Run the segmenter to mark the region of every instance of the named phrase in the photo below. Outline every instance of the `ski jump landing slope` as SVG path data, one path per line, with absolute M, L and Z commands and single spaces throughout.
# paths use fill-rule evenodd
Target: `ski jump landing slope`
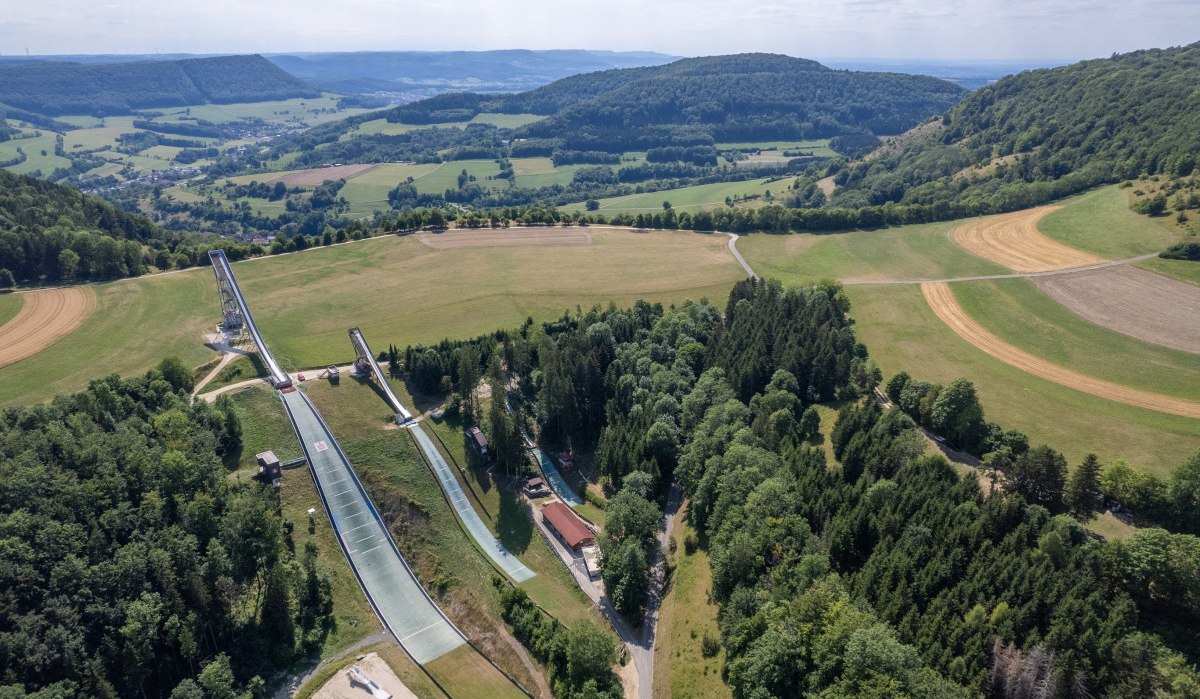
M 372 605 L 383 622 L 404 648 L 418 663 L 425 664 L 466 643 L 465 637 L 443 614 L 421 586 L 401 555 L 344 453 L 310 401 L 301 391 L 290 391 L 281 395 L 308 461 L 320 495 L 332 522 L 340 543 Z

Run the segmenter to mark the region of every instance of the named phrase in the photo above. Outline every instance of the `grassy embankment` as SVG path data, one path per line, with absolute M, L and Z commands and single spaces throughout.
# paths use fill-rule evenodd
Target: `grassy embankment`
M 719 647 L 720 634 L 717 623 L 718 608 L 711 600 L 712 575 L 708 553 L 698 548 L 688 554 L 683 541 L 693 529 L 684 523 L 681 509 L 679 523 L 672 535 L 677 550 L 673 555 L 674 570 L 661 608 L 656 636 L 654 694 L 655 698 L 702 699 L 727 699 L 732 696 L 730 688 L 721 680 L 721 669 L 724 658 L 724 649 Z M 710 657 L 704 655 L 704 638 L 717 642 L 718 652 Z

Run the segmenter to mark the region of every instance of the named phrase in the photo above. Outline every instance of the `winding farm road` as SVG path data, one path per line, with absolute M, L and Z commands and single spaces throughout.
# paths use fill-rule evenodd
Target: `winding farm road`
M 730 239 L 728 245 L 730 252 L 748 274 L 750 278 L 755 279 L 759 278 L 737 249 L 736 245 L 739 235 L 735 233 L 727 233 Z

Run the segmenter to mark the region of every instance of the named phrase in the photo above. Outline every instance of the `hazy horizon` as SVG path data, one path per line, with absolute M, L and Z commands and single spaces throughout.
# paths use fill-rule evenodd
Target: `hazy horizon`
M 318 0 L 263 0 L 249 5 L 227 0 L 156 2 L 145 0 L 85 4 L 75 0 L 44 0 L 34 5 L 9 3 L 0 22 L 0 56 L 202 54 L 259 53 L 268 54 L 379 51 L 511 50 L 515 46 L 532 50 L 574 50 L 649 51 L 681 56 L 712 55 L 759 51 L 833 59 L 1063 62 L 1195 42 L 1200 20 L 1200 3 L 1184 0 L 1097 0 L 1083 4 L 1066 0 L 847 0 L 839 3 L 791 0 L 760 3 L 749 0 L 697 1 L 576 0 L 569 8 L 550 0 L 428 1 L 399 3 L 347 0 L 335 6 Z

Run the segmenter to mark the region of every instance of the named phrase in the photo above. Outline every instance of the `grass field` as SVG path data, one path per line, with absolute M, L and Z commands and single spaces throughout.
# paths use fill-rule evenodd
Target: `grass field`
M 371 214 L 375 209 L 385 210 L 390 209 L 387 197 L 389 191 L 409 177 L 419 180 L 434 171 L 447 166 L 443 164 L 418 164 L 408 165 L 391 163 L 378 166 L 349 179 L 338 195 L 350 202 L 350 214 Z
M 682 232 L 640 234 L 592 227 L 593 246 L 554 247 L 550 259 L 544 246 L 479 247 L 434 251 L 414 238 L 386 237 L 295 254 L 235 263 L 234 270 L 274 354 L 289 368 L 320 366 L 354 357 L 345 329 L 356 324 L 378 345 L 435 342 L 445 337 L 462 338 L 518 325 L 529 316 L 545 321 L 579 305 L 627 305 L 640 298 L 669 303 L 691 298 L 722 299 L 743 272 L 728 254 L 724 237 Z M 213 356 L 200 339 L 217 322 L 218 302 L 211 272 L 206 268 L 95 286 L 98 310 L 77 331 L 35 356 L 0 369 L 0 405 L 45 398 L 85 386 L 88 380 L 114 372 L 130 375 L 153 367 L 167 354 L 176 354 L 192 367 Z M 673 261 L 665 269 L 660 260 Z
M 326 92 L 319 98 L 300 98 L 250 103 L 193 105 L 185 108 L 154 110 L 166 113 L 161 117 L 155 117 L 156 121 L 179 121 L 186 117 L 192 120 L 201 119 L 218 123 L 229 122 L 244 118 L 259 118 L 272 123 L 283 123 L 300 119 L 312 126 L 322 123 L 343 119 L 370 111 L 362 108 L 335 109 L 339 96 Z
M 672 534 L 676 544 L 675 567 L 661 610 L 656 638 L 655 657 L 654 697 L 664 699 L 727 699 L 732 696 L 730 688 L 720 679 L 724 650 L 707 659 L 702 652 L 702 643 L 705 636 L 720 640 L 717 623 L 718 607 L 710 601 L 712 578 L 709 557 L 705 551 L 697 549 L 690 555 L 685 554 L 684 537 L 693 530 L 680 519 L 680 524 Z
M 0 405 L 48 398 L 55 394 L 82 389 L 91 380 L 112 373 L 134 375 L 155 366 L 167 354 L 177 354 L 190 367 L 211 359 L 214 353 L 202 344 L 202 334 L 216 324 L 217 305 L 207 308 L 202 300 L 209 299 L 216 305 L 216 288 L 211 271 L 199 269 L 187 272 L 91 286 L 97 297 L 96 310 L 77 330 L 33 356 L 0 369 Z
M 757 148 L 767 150 L 795 150 L 812 151 L 814 155 L 828 157 L 836 157 L 837 153 L 828 148 L 829 139 L 815 139 L 811 140 L 791 141 L 743 142 L 719 143 L 714 146 L 718 150 Z
M 1177 236 L 1149 219 L 1129 210 L 1127 191 L 1109 185 L 1059 202 L 1063 208 L 1046 216 L 1039 224 L 1039 228 L 1046 236 L 1069 246 L 1110 259 L 1120 259 L 1163 250 L 1178 240 Z
M 932 313 L 917 286 L 846 286 L 859 339 L 865 343 L 887 378 L 904 369 L 916 378 L 944 383 L 962 376 L 974 381 L 988 420 L 1026 432 L 1034 443 L 1046 443 L 1063 452 L 1074 466 L 1089 452 L 1095 452 L 1105 464 L 1119 457 L 1156 474 L 1167 474 L 1193 453 L 1200 438 L 1200 422 L 1103 400 L 1034 377 L 993 358 L 958 337 Z
M 1200 285 L 1200 262 L 1157 258 L 1153 258 L 1137 263 L 1137 266 L 1184 282 Z
M 608 198 L 598 200 L 600 205 L 599 211 L 606 214 L 628 213 L 633 214 L 663 212 L 663 201 L 668 201 L 676 211 L 695 212 L 725 206 L 725 199 L 750 195 L 764 195 L 768 190 L 775 195 L 781 195 L 792 182 L 791 177 L 769 183 L 766 179 L 754 179 L 737 182 L 725 182 L 691 186 L 674 189 Z M 560 207 L 565 210 L 583 210 L 584 204 L 578 203 Z
M 5 294 L 0 296 L 0 327 L 17 315 L 24 303 L 23 295 L 18 294 Z
M 19 164 L 5 168 L 13 173 L 23 174 L 39 171 L 45 176 L 50 175 L 56 168 L 71 166 L 69 159 L 55 155 L 56 137 L 54 132 L 40 130 L 41 135 L 0 142 L 0 161 L 6 161 L 18 157 L 18 147 L 26 154 L 26 160 Z M 32 134 L 35 130 L 25 130 L 22 132 Z M 46 150 L 46 156 L 40 153 Z
M 757 234 L 741 237 L 737 243 L 740 253 L 760 276 L 777 278 L 788 284 L 803 283 L 824 279 L 850 279 L 871 280 L 894 279 L 932 279 L 976 275 L 1001 274 L 1009 271 L 996 264 L 971 255 L 951 242 L 948 236 L 956 222 L 904 226 L 876 231 L 858 231 L 834 234 L 803 234 L 781 235 Z
M 1002 339 L 1030 353 L 1091 376 L 1157 393 L 1185 398 L 1196 398 L 1200 384 L 1200 356 L 1153 345 L 1096 325 L 1081 318 L 1039 291 L 1032 283 L 1024 279 L 997 280 L 957 283 L 951 286 L 955 297 L 970 316 Z

